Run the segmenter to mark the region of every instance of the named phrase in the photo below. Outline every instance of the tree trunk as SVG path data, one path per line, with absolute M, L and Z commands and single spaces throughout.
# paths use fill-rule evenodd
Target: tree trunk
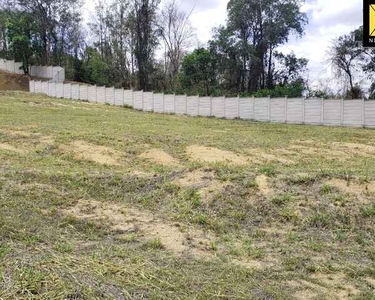
M 268 70 L 267 83 L 267 87 L 268 89 L 272 89 L 273 87 L 272 64 L 272 59 L 273 49 L 271 45 L 270 46 L 269 56 L 268 65 Z

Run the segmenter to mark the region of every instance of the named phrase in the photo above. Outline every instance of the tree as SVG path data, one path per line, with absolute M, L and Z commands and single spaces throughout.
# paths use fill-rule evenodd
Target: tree
M 22 68 L 26 75 L 29 73 L 29 67 L 30 59 L 34 53 L 35 47 L 33 47 L 33 37 L 35 30 L 35 23 L 33 17 L 27 13 L 17 12 L 12 14 L 12 17 L 6 22 L 7 36 L 10 43 L 10 47 L 13 53 L 14 59 L 18 61 L 22 61 Z
M 9 13 L 7 9 L 0 9 L 0 57 L 6 58 L 8 53 L 8 41 L 7 36 L 6 25 L 8 18 Z M 1 1 L 0 3 L 1 5 Z
M 279 52 L 275 52 L 275 57 L 277 61 L 278 66 L 271 68 L 272 75 L 273 73 L 271 86 L 292 84 L 297 81 L 303 81 L 302 75 L 307 69 L 308 60 L 304 58 L 297 58 L 295 54 L 293 53 L 285 55 L 285 54 Z
M 64 33 L 66 32 L 67 20 L 73 20 L 80 22 L 79 15 L 76 11 L 78 4 L 78 0 L 14 0 L 14 5 L 23 11 L 31 14 L 37 24 L 41 48 L 41 56 L 40 54 L 41 64 L 50 65 L 52 61 L 51 53 L 56 49 L 57 45 L 64 47 Z M 55 55 L 63 52 L 55 51 Z M 61 34 L 59 37 L 59 28 L 61 28 Z M 61 39 L 59 44 L 59 38 Z
M 156 27 L 156 13 L 160 0 L 133 0 L 133 11 L 131 16 L 132 28 L 134 35 L 134 53 L 138 69 L 138 74 L 139 88 L 145 91 L 149 90 L 149 77 L 153 70 L 152 63 L 153 54 L 158 43 L 158 37 Z
M 179 73 L 181 61 L 194 36 L 194 31 L 189 20 L 191 14 L 193 9 L 188 13 L 179 10 L 175 0 L 166 3 L 161 12 L 159 20 L 159 31 L 165 46 L 165 57 L 166 73 L 169 78 L 170 86 L 173 87 Z
M 209 48 L 210 52 L 213 57 L 213 62 L 216 73 L 215 75 L 218 79 L 221 89 L 231 92 L 236 93 L 240 92 L 240 86 L 242 82 L 243 77 L 241 57 L 241 54 L 238 50 L 236 40 L 231 31 L 226 27 L 222 26 L 215 29 L 214 34 L 214 39 L 209 42 Z
M 182 66 L 180 78 L 181 84 L 183 88 L 196 91 L 200 94 L 210 95 L 211 91 L 211 87 L 214 81 L 214 73 L 212 61 L 210 52 L 204 48 L 200 48 L 195 50 L 190 54 L 185 57 L 182 62 Z
M 356 62 L 357 63 L 363 54 L 363 50 L 360 45 L 360 44 L 356 38 L 354 31 L 350 34 L 341 36 L 334 41 L 332 46 L 329 51 L 329 59 L 335 72 L 337 77 L 339 78 L 345 75 L 349 82 L 349 86 L 351 91 L 354 89 L 355 85 L 354 73 L 357 66 Z
M 288 41 L 290 34 L 294 33 L 298 35 L 302 35 L 304 26 L 307 22 L 306 14 L 300 12 L 300 8 L 301 4 L 299 0 L 266 0 L 262 1 L 256 0 L 230 0 L 228 4 L 228 27 L 233 33 L 238 40 L 237 48 L 240 54 L 242 66 L 241 91 L 253 92 L 260 88 L 267 86 L 271 89 L 272 81 L 272 67 L 273 53 L 276 47 Z

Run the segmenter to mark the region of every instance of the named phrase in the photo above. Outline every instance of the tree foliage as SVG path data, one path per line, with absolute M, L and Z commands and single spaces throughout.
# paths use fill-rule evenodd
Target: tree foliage
M 60 65 L 65 67 L 67 79 L 101 85 L 157 91 L 184 92 L 188 94 L 213 95 L 252 95 L 256 94 L 279 95 L 297 95 L 303 89 L 304 83 L 302 77 L 307 65 L 307 60 L 297 57 L 293 54 L 283 54 L 278 51 L 278 47 L 288 42 L 291 35 L 302 36 L 307 20 L 305 14 L 300 12 L 300 2 L 296 0 L 229 0 L 227 9 L 228 17 L 226 24 L 215 29 L 213 36 L 206 47 L 192 48 L 195 38 L 190 19 L 194 6 L 186 12 L 181 10 L 178 0 L 167 0 L 160 6 L 160 0 L 95 0 L 95 10 L 88 25 L 88 30 L 83 26 L 79 0 L 0 0 L 3 5 L 0 9 L 0 56 L 23 61 L 26 72 L 29 64 L 46 65 Z

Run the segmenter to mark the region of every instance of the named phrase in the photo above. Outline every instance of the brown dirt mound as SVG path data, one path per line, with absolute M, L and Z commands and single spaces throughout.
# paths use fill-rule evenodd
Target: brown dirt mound
M 151 213 L 146 212 L 116 204 L 110 203 L 102 203 L 98 201 L 79 201 L 76 206 L 63 211 L 64 214 L 71 215 L 80 220 L 88 220 L 100 223 L 106 223 L 110 229 L 119 233 L 127 233 L 136 232 L 140 238 L 147 241 L 151 240 L 158 239 L 165 248 L 177 254 L 181 254 L 190 250 L 195 254 L 199 254 L 205 251 L 204 244 L 209 245 L 209 241 L 203 232 L 196 230 L 184 233 L 180 229 L 178 224 L 173 224 L 157 218 Z M 202 250 L 196 247 L 203 247 Z M 200 242 L 194 243 L 194 240 Z
M 146 151 L 139 155 L 140 159 L 145 159 L 154 163 L 157 164 L 165 166 L 177 166 L 179 165 L 179 161 L 164 151 L 159 149 L 152 149 Z
M 76 159 L 81 160 L 86 160 L 98 163 L 104 165 L 112 165 L 116 166 L 120 165 L 119 161 L 121 154 L 120 152 L 108 147 L 95 145 L 88 143 L 84 141 L 75 141 L 67 145 L 61 146 L 61 149 L 66 152 L 73 152 Z
M 192 160 L 204 162 L 209 163 L 227 163 L 237 165 L 244 165 L 249 163 L 249 159 L 245 157 L 226 150 L 222 150 L 217 148 L 201 146 L 197 145 L 194 145 L 187 147 L 186 151 L 188 155 Z
M 21 75 L 9 73 L 4 71 L 0 71 L 0 90 L 8 90 L 29 91 L 29 76 L 25 75 Z

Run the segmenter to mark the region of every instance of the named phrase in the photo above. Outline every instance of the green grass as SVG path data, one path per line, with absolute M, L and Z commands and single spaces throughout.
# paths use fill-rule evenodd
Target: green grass
M 1 92 L 0 100 L 0 299 L 298 299 L 301 293 L 312 295 L 312 299 L 360 299 L 373 299 L 374 288 L 366 279 L 375 276 L 375 211 L 374 207 L 375 153 L 350 152 L 338 146 L 347 143 L 375 145 L 375 131 L 367 129 L 304 126 L 155 114 L 135 111 L 127 108 L 52 99 L 43 96 L 19 92 Z M 211 163 L 191 160 L 185 150 L 190 145 L 214 147 L 252 158 L 249 164 Z M 76 156 L 69 144 L 74 141 L 84 141 L 91 145 L 108 147 L 108 156 L 118 159 L 116 165 L 101 164 Z M 177 161 L 178 165 L 162 165 L 138 157 L 147 149 L 162 149 Z M 362 193 L 347 193 L 327 182 L 332 179 L 352 181 L 364 187 Z M 210 174 L 191 186 L 180 185 L 177 181 L 195 170 Z M 270 193 L 263 193 L 257 185 L 259 175 L 268 176 Z M 324 274 L 343 279 L 321 282 L 313 276 Z M 79 204 L 93 202 L 80 212 L 84 217 L 75 212 Z M 303 148 L 292 147 L 302 145 L 321 151 L 308 152 Z M 184 243 L 171 247 L 180 236 L 184 236 Z M 204 192 L 207 187 L 213 187 L 215 191 Z

